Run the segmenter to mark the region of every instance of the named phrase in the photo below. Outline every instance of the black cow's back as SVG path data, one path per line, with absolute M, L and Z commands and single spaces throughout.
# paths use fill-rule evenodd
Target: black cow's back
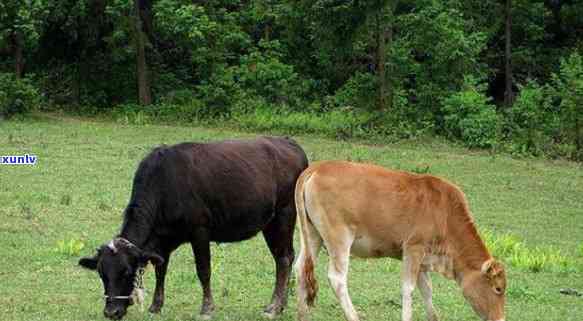
M 291 139 L 263 137 L 256 140 L 233 140 L 208 144 L 184 143 L 168 147 L 160 147 L 154 150 L 142 161 L 135 175 L 131 204 L 137 207 L 147 208 L 151 219 L 155 220 L 156 233 L 162 237 L 176 238 L 179 243 L 191 239 L 194 233 L 209 231 L 211 241 L 230 242 L 243 240 L 253 236 L 265 227 L 279 209 L 293 205 L 293 193 L 296 179 L 307 166 L 307 159 L 301 147 Z

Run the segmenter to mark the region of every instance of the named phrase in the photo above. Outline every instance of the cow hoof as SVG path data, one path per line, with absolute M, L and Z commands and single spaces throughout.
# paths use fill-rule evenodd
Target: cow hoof
M 270 312 L 264 311 L 263 314 L 264 317 L 268 319 L 272 320 L 278 317 L 279 314 L 275 312 Z
M 272 304 L 265 308 L 265 309 L 263 313 L 263 316 L 271 320 L 277 318 L 282 312 L 283 311 L 283 307 L 275 305 L 276 304 Z
M 211 320 L 212 318 L 213 313 L 215 309 L 215 307 L 213 303 L 205 303 L 201 308 L 201 310 L 198 319 L 201 320 Z
M 155 314 L 159 314 L 161 312 L 161 308 L 163 307 L 157 305 L 153 305 L 149 307 L 148 311 L 151 313 Z
M 199 315 L 198 319 L 203 321 L 207 321 L 212 319 L 212 314 L 210 313 L 206 313 L 204 314 L 199 314 Z

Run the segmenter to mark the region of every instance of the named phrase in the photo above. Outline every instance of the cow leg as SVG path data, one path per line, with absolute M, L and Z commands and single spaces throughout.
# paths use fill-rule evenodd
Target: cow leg
M 412 294 L 416 286 L 417 281 L 423 256 L 423 248 L 413 247 L 406 247 L 403 253 L 403 257 L 401 273 L 402 299 L 402 321 L 412 321 Z
M 201 238 L 190 243 L 194 252 L 197 275 L 203 290 L 203 296 L 200 314 L 200 318 L 203 320 L 208 320 L 210 319 L 215 308 L 214 301 L 212 295 L 210 283 L 211 271 L 211 264 L 210 243 L 208 238 Z M 200 233 L 198 236 L 204 235 L 206 233 Z
M 293 238 L 296 216 L 295 205 L 291 205 L 278 211 L 272 220 L 263 231 L 264 237 L 276 264 L 276 277 L 274 290 L 270 304 L 264 310 L 265 317 L 273 318 L 282 312 L 287 304 L 287 290 L 292 266 L 294 259 Z
M 164 303 L 164 292 L 165 280 L 167 269 L 169 262 L 170 252 L 165 252 L 161 255 L 164 261 L 161 265 L 155 265 L 156 282 L 154 295 L 152 303 L 149 308 L 149 312 L 154 313 L 159 313 Z
M 432 285 L 430 276 L 428 271 L 423 271 L 419 273 L 418 280 L 418 287 L 420 291 L 423 298 L 428 321 L 438 321 L 438 317 L 432 302 Z
M 345 233 L 339 233 L 334 237 L 335 241 L 331 241 L 327 237 L 323 235 L 329 254 L 329 259 L 328 278 L 337 298 L 340 302 L 341 307 L 345 315 L 346 320 L 351 321 L 360 321 L 350 298 L 347 285 L 347 278 L 349 263 L 350 249 L 353 241 L 353 237 L 347 237 L 351 234 L 347 232 Z

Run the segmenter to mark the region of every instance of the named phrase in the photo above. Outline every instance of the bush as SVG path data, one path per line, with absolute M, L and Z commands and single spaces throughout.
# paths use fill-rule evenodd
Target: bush
M 117 106 L 113 109 L 111 113 L 112 117 L 116 122 L 127 125 L 144 125 L 151 124 L 153 119 L 151 112 L 145 107 L 139 105 L 133 104 L 126 104 Z
M 444 121 L 445 127 L 451 136 L 461 139 L 465 145 L 469 147 L 488 148 L 493 147 L 497 141 L 497 135 L 499 123 L 499 119 L 496 113 L 495 108 L 490 102 L 490 100 L 484 93 L 485 89 L 484 86 L 480 85 L 471 77 L 466 77 L 464 88 L 460 91 L 453 94 L 444 100 L 443 110 L 445 114 Z
M 505 130 L 512 141 L 512 151 L 524 154 L 540 155 L 543 151 L 550 149 L 547 147 L 552 144 L 551 133 L 553 129 L 558 127 L 558 119 L 556 114 L 549 112 L 550 101 L 547 97 L 545 88 L 532 81 L 528 81 L 526 85 L 520 87 L 520 92 L 515 102 L 506 114 Z
M 218 68 L 216 72 L 212 75 L 208 81 L 203 81 L 202 84 L 196 87 L 197 97 L 202 104 L 199 113 L 205 117 L 216 117 L 229 114 L 234 103 L 237 101 L 241 94 L 241 90 L 235 80 L 234 67 L 228 68 Z
M 560 116 L 565 138 L 573 147 L 570 153 L 571 158 L 578 160 L 583 160 L 583 56 L 577 53 L 574 53 L 566 59 L 561 59 L 560 74 L 553 74 L 553 85 L 555 92 L 556 100 L 560 101 L 557 112 Z
M 148 108 L 153 117 L 157 120 L 167 122 L 186 122 L 208 118 L 213 115 L 216 116 L 222 111 L 218 111 L 218 114 L 214 114 L 210 107 L 206 106 L 200 99 L 196 98 L 194 91 L 186 89 L 182 89 L 171 92 L 159 99 L 159 103 Z
M 4 73 L 0 73 L 0 118 L 2 117 L 9 118 L 17 114 L 25 114 L 38 107 L 41 101 L 41 97 L 37 89 L 34 87 L 29 79 L 18 79 L 12 74 Z
M 372 73 L 366 73 L 356 72 L 342 87 L 338 89 L 333 98 L 333 102 L 336 107 L 350 106 L 361 109 L 374 108 L 377 97 L 377 79 Z
M 158 103 L 164 105 L 186 105 L 191 104 L 192 101 L 195 100 L 195 93 L 193 90 L 185 89 L 180 89 L 174 90 L 168 92 L 164 95 L 158 99 Z
M 435 123 L 433 117 L 426 117 L 427 113 L 422 113 L 408 104 L 407 99 L 408 95 L 407 91 L 396 87 L 393 93 L 393 103 L 388 112 L 384 111 L 379 111 L 373 112 L 374 116 L 369 123 L 369 130 L 383 137 L 393 137 L 399 139 L 408 139 L 423 136 L 434 132 Z
M 260 97 L 270 104 L 284 107 L 293 110 L 298 110 L 306 105 L 304 102 L 310 94 L 310 81 L 303 79 L 295 71 L 293 66 L 282 62 L 275 53 L 268 51 L 266 53 L 254 52 L 241 58 L 240 66 L 236 67 L 236 77 L 238 84 L 246 94 Z

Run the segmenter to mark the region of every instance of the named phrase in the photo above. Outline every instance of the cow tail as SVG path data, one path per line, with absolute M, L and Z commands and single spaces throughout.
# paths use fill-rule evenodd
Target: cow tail
M 298 302 L 300 307 L 305 307 L 306 303 L 308 307 L 313 307 L 318 291 L 318 285 L 315 276 L 314 268 L 315 268 L 313 255 L 310 250 L 310 237 L 309 239 L 310 230 L 314 231 L 315 229 L 309 219 L 305 202 L 305 184 L 312 175 L 311 171 L 305 170 L 299 178 L 296 184 L 295 194 L 295 198 L 297 213 L 300 224 L 300 238 L 301 246 L 300 255 L 296 266 L 296 270 L 298 281 Z

